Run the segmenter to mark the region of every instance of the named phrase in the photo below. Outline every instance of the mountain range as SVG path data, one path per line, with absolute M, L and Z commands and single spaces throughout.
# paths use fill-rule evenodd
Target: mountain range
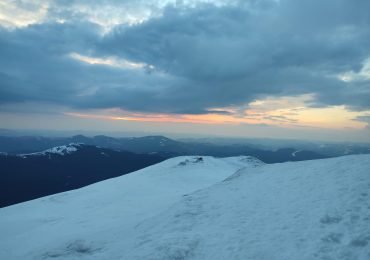
M 163 161 L 164 158 L 155 154 L 137 154 L 130 152 L 120 151 L 88 145 L 75 143 L 64 146 L 53 147 L 44 151 L 26 154 L 11 155 L 7 154 L 0 154 L 0 207 L 2 207 L 29 200 L 56 193 L 78 188 L 100 181 L 110 178 L 119 176 L 154 164 Z
M 242 140 L 220 140 L 216 141 L 212 139 L 186 140 L 179 141 L 160 136 L 154 136 L 123 138 L 116 138 L 105 136 L 88 137 L 81 135 L 70 137 L 42 137 L 28 136 L 18 137 L 0 136 L 0 207 L 8 206 L 17 203 L 49 195 L 82 187 L 100 181 L 132 172 L 173 157 L 184 155 L 212 156 L 219 157 L 242 156 L 252 156 L 266 163 L 279 163 L 289 161 L 298 161 L 327 158 L 338 154 L 339 149 L 335 149 L 334 154 L 326 153 L 322 154 L 308 150 L 293 148 L 281 148 L 282 146 L 272 146 L 268 147 L 263 142 L 259 146 L 255 143 L 249 143 Z M 352 150 L 343 150 L 344 153 L 350 152 L 357 153 L 366 151 L 354 145 Z M 300 148 L 308 147 L 307 145 L 302 147 L 302 142 Z
M 141 154 L 157 154 L 163 157 L 168 158 L 184 155 L 197 155 L 223 157 L 237 156 L 242 155 L 249 156 L 253 156 L 267 163 L 272 163 L 290 161 L 296 161 L 331 157 L 307 150 L 298 149 L 287 147 L 271 150 L 256 148 L 252 146 L 244 144 L 219 144 L 203 142 L 191 142 L 179 141 L 167 138 L 163 136 L 152 136 L 125 138 L 116 138 L 105 136 L 88 137 L 81 135 L 76 136 L 56 138 L 27 136 L 23 137 L 14 137 L 0 136 L 0 152 L 4 152 L 10 154 L 29 153 L 36 152 L 62 145 L 67 145 L 71 143 L 80 143 L 102 147 L 116 150 L 125 151 Z

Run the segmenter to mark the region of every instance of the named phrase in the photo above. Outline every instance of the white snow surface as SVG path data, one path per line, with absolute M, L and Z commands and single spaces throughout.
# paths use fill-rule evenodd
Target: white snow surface
M 67 154 L 73 153 L 73 152 L 77 151 L 77 146 L 78 148 L 79 144 L 71 144 L 69 145 L 54 147 L 43 152 L 46 153 L 53 153 L 62 155 Z
M 64 155 L 69 154 L 76 152 L 81 144 L 77 143 L 71 143 L 71 144 L 59 146 L 48 149 L 41 152 L 30 153 L 26 154 L 19 154 L 18 156 L 22 157 L 33 156 L 38 156 L 52 154 Z
M 210 157 L 182 157 L 174 158 L 136 172 L 71 191 L 0 209 L 0 259 L 187 259 L 370 259 L 370 155 L 352 155 L 338 158 L 266 165 L 249 157 L 241 157 L 218 159 Z

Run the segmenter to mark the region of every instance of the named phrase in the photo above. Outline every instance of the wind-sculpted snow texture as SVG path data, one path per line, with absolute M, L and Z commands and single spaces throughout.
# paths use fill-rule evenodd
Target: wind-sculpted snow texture
M 189 259 L 370 259 L 370 155 L 356 155 L 329 159 L 266 165 L 254 159 L 241 157 L 220 159 L 209 157 L 178 157 L 130 174 L 76 190 L 1 209 L 0 218 L 1 259 Z

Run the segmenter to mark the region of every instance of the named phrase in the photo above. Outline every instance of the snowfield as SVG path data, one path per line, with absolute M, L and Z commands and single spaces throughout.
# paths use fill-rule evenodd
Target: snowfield
M 154 259 L 331 259 L 370 259 L 370 155 L 355 155 L 338 158 L 276 164 L 264 164 L 250 157 L 238 157 L 218 159 L 210 157 L 177 157 L 133 173 L 75 190 L 0 209 L 0 259 Z

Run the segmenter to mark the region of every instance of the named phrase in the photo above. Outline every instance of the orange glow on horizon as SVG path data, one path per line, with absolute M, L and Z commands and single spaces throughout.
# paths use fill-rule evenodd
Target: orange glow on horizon
M 95 119 L 110 120 L 138 121 L 141 122 L 161 122 L 184 123 L 207 124 L 227 124 L 250 123 L 260 123 L 256 120 L 246 119 L 240 119 L 233 117 L 229 115 L 209 114 L 194 115 L 184 114 L 177 115 L 163 114 L 131 114 L 127 116 L 115 116 L 96 114 L 87 114 L 71 112 L 66 112 L 65 115 L 73 116 L 75 117 Z
M 346 128 L 357 129 L 361 129 L 366 127 L 367 123 L 354 120 L 358 116 L 370 115 L 370 111 L 360 112 L 347 110 L 344 106 L 337 106 L 321 108 L 317 108 L 307 107 L 306 104 L 313 98 L 310 94 L 293 97 L 267 98 L 262 100 L 257 100 L 249 104 L 247 109 L 235 107 L 215 108 L 210 109 L 208 114 L 176 114 L 154 113 L 143 113 L 126 111 L 116 108 L 101 110 L 91 113 L 65 112 L 66 115 L 82 118 L 109 120 L 117 120 L 143 122 L 182 123 L 205 124 L 213 124 L 217 125 L 226 124 L 234 125 L 241 124 L 247 124 L 256 125 L 261 124 L 288 128 L 295 127 L 309 127 L 331 129 L 342 129 Z M 227 112 L 225 115 L 219 112 Z
M 171 123 L 213 124 L 217 125 L 226 124 L 255 124 L 253 125 L 262 124 L 284 127 L 300 127 L 305 126 L 332 129 L 340 129 L 347 128 L 360 129 L 366 127 L 366 123 L 352 120 L 359 113 L 346 111 L 344 108 L 338 107 L 334 108 L 303 108 L 297 113 L 293 113 L 288 109 L 280 109 L 262 113 L 254 110 L 247 110 L 244 117 L 238 116 L 231 114 L 226 115 L 213 113 L 196 115 L 184 114 L 157 114 L 133 113 L 122 111 L 118 114 L 123 114 L 125 115 L 109 115 L 109 112 L 104 114 L 88 114 L 72 112 L 67 112 L 63 114 L 81 118 L 94 119 L 122 121 L 148 122 Z M 116 110 L 113 114 L 117 114 Z

